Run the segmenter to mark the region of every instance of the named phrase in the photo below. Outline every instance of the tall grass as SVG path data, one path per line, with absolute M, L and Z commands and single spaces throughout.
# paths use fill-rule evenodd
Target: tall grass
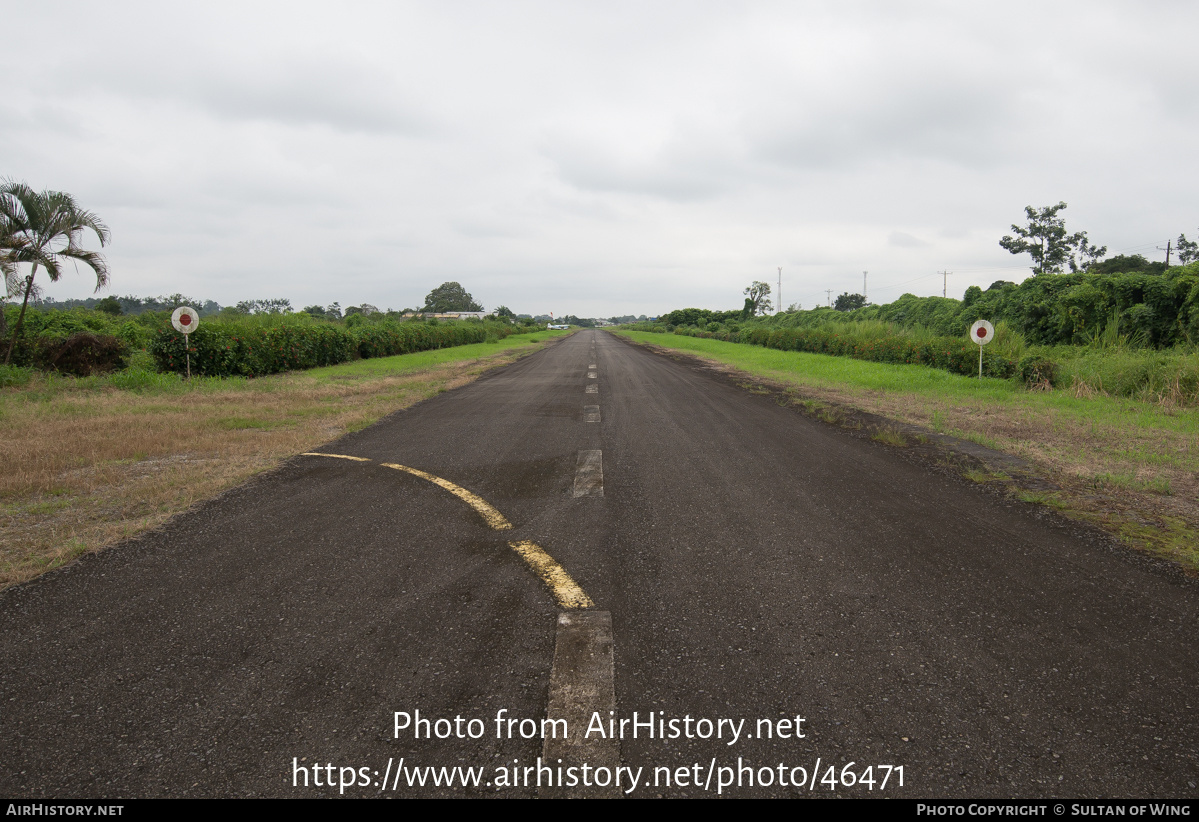
M 1199 405 L 1199 353 L 1183 350 L 1169 350 L 1159 351 L 1121 347 L 1095 348 L 1089 347 L 1053 351 L 1061 366 L 1060 386 L 1079 394 L 1096 393 L 1151 402 L 1192 406 Z

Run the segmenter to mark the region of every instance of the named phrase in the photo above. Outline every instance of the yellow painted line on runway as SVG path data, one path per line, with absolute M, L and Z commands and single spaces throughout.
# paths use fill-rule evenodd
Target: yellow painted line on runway
M 544 581 L 562 608 L 581 609 L 594 607 L 594 603 L 562 567 L 541 547 L 530 541 L 509 542 L 509 544 Z M 394 463 L 382 463 L 383 467 L 399 470 L 424 479 L 450 492 L 471 506 L 493 529 L 500 530 L 512 529 L 512 525 L 498 510 L 477 495 L 449 481 L 421 470 Z M 372 462 L 366 458 L 344 455 L 313 452 L 305 452 L 303 456 L 313 456 L 337 458 L 363 462 Z
M 370 462 L 369 458 L 364 458 L 346 455 L 311 452 L 306 452 L 301 455 L 308 456 L 315 456 L 335 458 L 357 461 L 364 462 Z
M 594 603 L 562 567 L 552 557 L 536 544 L 528 540 L 508 543 L 533 569 L 543 580 L 550 589 L 562 608 L 594 608 Z
M 406 472 L 434 483 L 458 497 L 475 509 L 491 528 L 498 530 L 512 529 L 512 525 L 500 512 L 480 497 L 469 491 L 447 480 L 417 469 L 394 463 L 384 463 L 382 466 Z

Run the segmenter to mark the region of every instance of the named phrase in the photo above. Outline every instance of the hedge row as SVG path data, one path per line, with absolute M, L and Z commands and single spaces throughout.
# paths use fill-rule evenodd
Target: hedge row
M 850 333 L 808 328 L 773 329 L 766 327 L 754 327 L 735 332 L 726 331 L 710 332 L 688 328 L 675 330 L 675 334 L 716 339 L 777 349 L 851 357 L 877 362 L 918 364 L 938 368 L 957 374 L 972 375 L 978 374 L 978 346 L 970 341 L 949 337 L 920 340 L 899 336 L 876 338 L 861 338 Z M 1001 378 L 1011 378 L 1017 371 L 1017 363 L 1012 359 L 992 354 L 984 356 L 984 375 Z
M 381 323 L 348 328 L 331 324 L 310 322 L 263 326 L 235 323 L 204 322 L 188 337 L 192 373 L 207 376 L 255 376 L 331 365 L 359 358 L 381 357 L 482 342 L 532 330 L 498 323 L 455 322 L 436 325 L 421 323 Z M 186 369 L 186 350 L 183 336 L 166 324 L 147 347 L 162 371 L 182 372 Z
M 43 371 L 53 371 L 80 376 L 105 373 L 123 368 L 130 349 L 129 343 L 120 337 L 112 334 L 99 334 L 88 331 L 80 331 L 65 337 L 29 337 L 22 335 L 13 351 L 12 364 L 17 367 L 33 367 Z M 9 339 L 0 339 L 0 363 L 8 347 Z
M 49 345 L 47 341 L 62 342 L 78 334 L 88 334 L 100 337 L 118 337 L 132 348 L 144 348 L 153 337 L 159 326 L 170 317 L 165 313 L 140 315 L 136 318 L 114 317 L 103 312 L 85 309 L 52 310 L 30 307 L 25 314 L 20 335 L 14 350 L 14 361 L 23 360 L 22 365 L 38 365 L 38 350 Z M 11 304 L 3 307 L 6 315 L 6 334 L 11 335 L 20 312 L 20 306 Z M 3 341 L 6 350 L 10 338 L 6 337 Z

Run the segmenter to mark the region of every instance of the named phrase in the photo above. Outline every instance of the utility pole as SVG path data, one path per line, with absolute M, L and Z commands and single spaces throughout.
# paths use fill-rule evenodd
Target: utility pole
M 1166 250 L 1166 258 L 1165 263 L 1168 268 L 1169 266 L 1172 248 L 1172 240 L 1169 240 L 1166 249 L 1162 249 L 1158 246 L 1156 250 Z
M 826 289 L 826 292 L 828 296 L 828 306 L 831 307 L 831 289 Z
M 953 273 L 948 271 L 944 271 L 940 272 L 943 276 L 943 297 L 947 297 L 947 276 Z
M 778 289 L 777 293 L 778 307 L 777 313 L 783 312 L 784 308 L 781 295 L 781 267 L 778 267 Z
M 863 271 L 863 291 L 862 293 L 865 303 L 867 295 L 867 277 L 868 271 Z

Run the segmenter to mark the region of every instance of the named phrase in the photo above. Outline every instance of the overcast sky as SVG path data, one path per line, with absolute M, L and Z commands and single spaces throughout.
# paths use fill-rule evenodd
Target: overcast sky
M 0 96 L 0 176 L 72 194 L 110 226 L 111 295 L 185 294 L 229 305 L 243 299 L 287 297 L 296 308 L 315 303 L 411 308 L 443 280 L 459 281 L 489 310 L 503 304 L 520 313 L 653 314 L 679 307 L 739 308 L 751 280 L 782 281 L 782 301 L 811 307 L 844 291 L 860 292 L 865 269 L 871 302 L 890 302 L 904 293 L 940 294 L 946 269 L 950 297 L 969 286 L 1027 277 L 1029 261 L 997 246 L 1026 207 L 1067 202 L 1066 223 L 1110 250 L 1162 259 L 1167 238 L 1199 233 L 1199 50 L 1199 5 L 1192 2 L 924 3 L 772 2 L 633 2 L 211 3 L 58 3 L 3 0 L 5 93 Z M 59 299 L 91 295 L 95 276 L 70 270 L 45 293 Z

